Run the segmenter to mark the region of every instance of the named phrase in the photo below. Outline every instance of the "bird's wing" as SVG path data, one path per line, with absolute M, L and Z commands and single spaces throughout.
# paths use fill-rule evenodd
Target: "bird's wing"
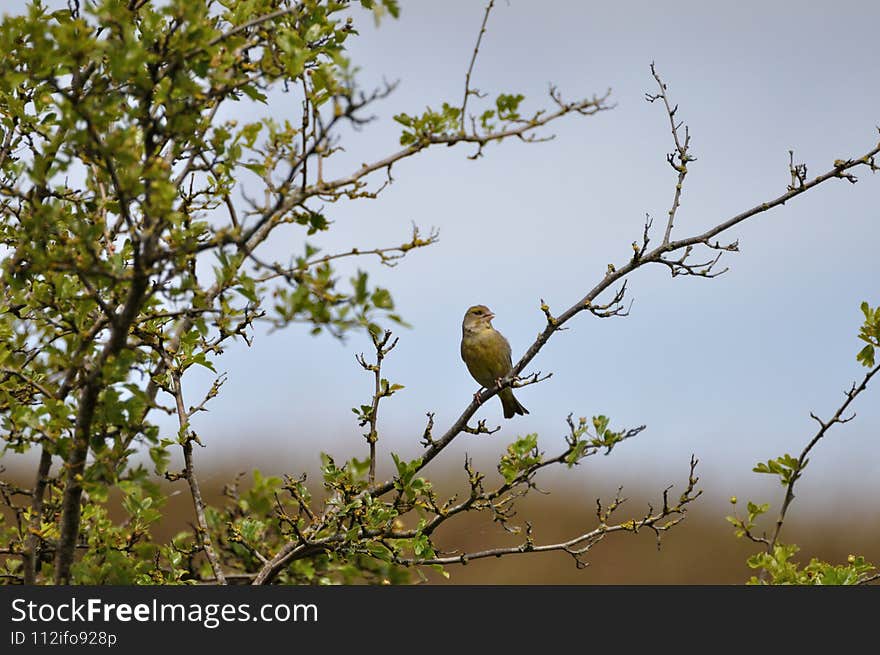
M 504 345 L 505 357 L 508 372 L 512 366 L 512 360 L 511 356 L 512 352 L 511 347 L 508 341 L 504 336 L 499 333 Z

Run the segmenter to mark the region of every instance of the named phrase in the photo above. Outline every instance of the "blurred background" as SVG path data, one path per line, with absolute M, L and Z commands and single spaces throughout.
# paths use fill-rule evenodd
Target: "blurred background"
M 487 304 L 518 359 L 544 325 L 540 298 L 559 314 L 600 281 L 609 263 L 625 263 L 649 213 L 659 228 L 671 203 L 676 176 L 665 160 L 672 147 L 667 114 L 644 98 L 657 90 L 648 66 L 655 64 L 692 135 L 692 163 L 673 235 L 693 235 L 786 191 L 790 149 L 812 176 L 830 169 L 834 160 L 861 156 L 877 143 L 880 108 L 875 30 L 880 21 L 880 5 L 874 2 L 796 3 L 792 2 L 495 2 L 471 82 L 487 94 L 523 93 L 525 115 L 547 104 L 550 83 L 569 100 L 611 91 L 615 109 L 592 117 L 566 117 L 542 132 L 556 137 L 547 143 L 492 145 L 474 162 L 469 147 L 439 148 L 394 165 L 394 183 L 375 201 L 357 201 L 326 209 L 334 226 L 309 240 L 327 252 L 395 245 L 407 241 L 412 225 L 440 230 L 437 245 L 411 253 L 393 270 L 365 260 L 339 266 L 343 278 L 360 266 L 392 291 L 398 311 L 413 327 L 395 329 L 401 340 L 384 364 L 385 377 L 407 387 L 380 406 L 380 476 L 392 474 L 391 452 L 416 458 L 427 412 L 433 412 L 439 434 L 466 408 L 476 387 L 459 358 L 460 323 L 468 305 Z M 741 252 L 723 255 L 729 271 L 718 279 L 671 278 L 666 268 L 642 269 L 629 279 L 630 316 L 604 320 L 581 314 L 543 349 L 527 371 L 553 372 L 552 379 L 516 392 L 531 414 L 505 422 L 494 398 L 477 415 L 503 430 L 490 436 L 462 435 L 426 473 L 443 491 L 461 488 L 465 453 L 490 476 L 509 441 L 535 431 L 548 455 L 564 448 L 565 416 L 609 415 L 615 428 L 648 425 L 641 435 L 575 468 L 547 471 L 537 481 L 547 492 L 521 505 L 519 517 L 533 521 L 538 544 L 561 539 L 594 527 L 596 498 L 611 499 L 619 485 L 630 499 L 618 517 L 640 516 L 668 484 L 685 485 L 691 454 L 697 455 L 703 495 L 658 552 L 653 534 L 613 535 L 594 548 L 590 566 L 580 571 L 566 554 L 545 554 L 478 562 L 451 570 L 451 583 L 739 583 L 751 574 L 744 560 L 755 549 L 735 538 L 727 521 L 730 496 L 771 503 L 773 519 L 784 492 L 776 480 L 751 472 L 756 462 L 787 453 L 798 454 L 816 431 L 809 413 L 830 417 L 863 369 L 855 360 L 861 301 L 880 304 L 880 177 L 863 171 L 856 186 L 836 179 L 729 232 L 726 240 L 739 239 Z M 229 348 L 216 367 L 229 375 L 221 395 L 193 423 L 206 448 L 195 453 L 203 487 L 214 498 L 237 471 L 318 475 L 320 450 L 340 461 L 368 452 L 351 408 L 369 401 L 373 383 L 354 357 L 373 348 L 365 335 L 310 337 L 306 327 L 290 327 Z M 399 79 L 395 94 L 372 107 L 374 122 L 344 135 L 339 174 L 399 149 L 394 114 L 459 103 L 485 4 L 471 0 L 403 2 L 401 18 L 375 24 L 369 12 L 353 12 L 362 36 L 349 42 L 364 90 Z M 834 430 L 815 448 L 781 539 L 802 545 L 802 556 L 843 560 L 850 551 L 880 562 L 880 391 L 870 388 L 855 405 L 857 419 Z M 470 550 L 514 542 L 483 516 L 453 525 L 440 536 L 444 546 Z M 182 485 L 168 487 L 174 512 L 167 523 L 190 520 L 191 505 Z M 291 232 L 264 253 L 282 259 L 302 251 L 302 235 Z M 298 104 L 278 93 L 269 103 L 278 120 L 298 116 Z M 212 384 L 207 371 L 191 380 L 191 398 Z M 25 2 L 7 0 L 2 10 L 14 14 Z M 468 110 L 479 113 L 484 104 L 471 97 Z

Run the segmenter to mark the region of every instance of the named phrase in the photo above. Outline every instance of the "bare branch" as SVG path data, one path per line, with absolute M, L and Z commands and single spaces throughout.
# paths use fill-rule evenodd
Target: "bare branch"
M 475 435 L 486 434 L 493 434 L 501 429 L 501 426 L 497 426 L 493 428 L 488 428 L 486 424 L 486 419 L 479 419 L 476 428 L 466 425 L 462 428 L 464 432 Z
M 409 241 L 397 246 L 369 249 L 363 249 L 353 248 L 348 251 L 313 258 L 286 268 L 277 263 L 268 263 L 260 260 L 252 252 L 248 255 L 255 264 L 261 268 L 269 269 L 273 272 L 257 278 L 257 282 L 265 282 L 277 277 L 293 279 L 310 268 L 324 264 L 334 260 L 351 257 L 377 256 L 382 264 L 393 268 L 411 250 L 428 246 L 436 243 L 439 238 L 439 234 L 436 230 L 432 229 L 427 237 L 422 237 L 418 228 L 414 225 L 412 237 Z
M 627 316 L 631 307 L 624 310 L 622 303 L 626 293 L 627 281 L 626 279 L 610 301 L 604 304 L 591 304 L 587 309 L 595 316 L 599 318 L 603 318 L 623 316 Z
M 668 116 L 675 146 L 676 152 L 667 156 L 667 160 L 678 174 L 672 205 L 668 213 L 668 218 L 662 244 L 668 244 L 670 239 L 676 213 L 680 205 L 681 194 L 684 181 L 688 171 L 687 163 L 697 160 L 689 154 L 690 135 L 687 127 L 684 128 L 684 138 L 681 139 L 679 131 L 682 126 L 681 122 L 676 124 L 675 116 L 679 106 L 671 107 L 666 91 L 666 85 L 661 79 L 652 61 L 651 72 L 659 87 L 659 93 L 655 95 L 646 94 L 646 99 L 652 103 L 658 99 L 662 99 Z
M 665 490 L 663 508 L 656 512 L 651 509 L 640 519 L 632 519 L 617 524 L 607 525 L 607 517 L 625 501 L 620 498 L 620 490 L 609 507 L 603 508 L 601 502 L 597 500 L 600 525 L 594 529 L 561 542 L 542 545 L 534 545 L 531 526 L 527 526 L 527 540 L 518 546 L 496 548 L 450 556 L 419 559 L 395 557 L 395 562 L 402 565 L 439 565 L 466 564 L 470 561 L 490 557 L 499 557 L 527 553 L 562 551 L 573 556 L 580 567 L 586 566 L 579 558 L 607 535 L 619 532 L 637 533 L 644 528 L 650 529 L 657 535 L 658 543 L 661 535 L 682 520 L 687 511 L 687 506 L 701 495 L 702 491 L 695 488 L 700 479 L 694 474 L 698 461 L 692 456 L 688 482 L 677 503 L 669 504 L 667 494 L 669 487 Z
M 490 0 L 487 4 L 475 46 L 466 75 L 464 95 L 461 110 L 461 131 L 465 132 L 466 108 L 468 99 L 471 94 L 477 94 L 477 90 L 470 90 L 470 82 L 472 73 L 478 54 L 482 38 L 486 31 L 486 27 L 489 15 L 494 5 L 494 0 Z
M 431 412 L 426 413 L 428 421 L 422 437 L 421 444 L 426 447 L 430 446 L 433 443 L 432 432 L 434 425 L 434 414 L 435 413 Z

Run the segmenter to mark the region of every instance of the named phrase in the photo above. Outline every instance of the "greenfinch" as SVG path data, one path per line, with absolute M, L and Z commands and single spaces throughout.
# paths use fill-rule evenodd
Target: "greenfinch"
M 506 338 L 491 326 L 491 321 L 495 316 L 485 305 L 477 305 L 469 308 L 464 316 L 462 327 L 461 356 L 473 378 L 483 387 L 490 388 L 510 373 L 512 366 L 510 345 Z M 522 415 L 530 413 L 516 399 L 511 388 L 507 387 L 501 390 L 498 394 L 502 404 L 504 417 L 508 419 L 518 414 Z

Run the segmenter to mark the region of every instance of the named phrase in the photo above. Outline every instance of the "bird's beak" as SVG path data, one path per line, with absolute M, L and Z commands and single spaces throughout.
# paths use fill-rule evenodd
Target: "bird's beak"
M 490 321 L 495 318 L 495 314 L 490 312 L 489 312 L 486 317 L 486 319 Z

